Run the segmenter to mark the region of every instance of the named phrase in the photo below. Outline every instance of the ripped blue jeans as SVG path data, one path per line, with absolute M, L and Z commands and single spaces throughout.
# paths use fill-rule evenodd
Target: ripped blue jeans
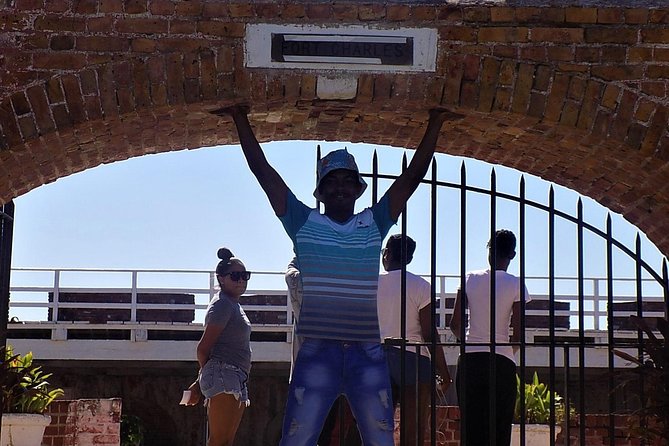
M 347 398 L 365 446 L 394 446 L 393 433 L 394 413 L 390 388 L 389 374 L 384 351 L 380 343 L 372 343 L 306 338 L 301 346 L 296 360 L 288 396 L 280 446 L 315 446 L 330 408 L 341 393 Z

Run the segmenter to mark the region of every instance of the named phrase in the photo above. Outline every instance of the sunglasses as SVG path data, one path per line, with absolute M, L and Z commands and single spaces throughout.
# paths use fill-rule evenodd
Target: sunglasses
M 249 280 L 251 276 L 251 272 L 249 271 L 233 271 L 235 272 L 231 272 L 224 274 L 225 275 L 230 276 L 231 280 L 238 282 L 238 281 L 242 280 L 247 281 Z

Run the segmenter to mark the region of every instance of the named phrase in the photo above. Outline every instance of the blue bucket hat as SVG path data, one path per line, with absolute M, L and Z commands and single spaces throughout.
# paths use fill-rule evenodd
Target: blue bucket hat
M 361 176 L 353 155 L 349 154 L 346 148 L 332 151 L 319 160 L 317 167 L 317 184 L 313 194 L 316 199 L 322 202 L 322 197 L 319 191 L 319 187 L 322 180 L 325 177 L 331 172 L 335 170 L 342 169 L 353 171 L 357 174 L 361 187 L 356 199 L 360 197 L 367 187 L 367 184 Z

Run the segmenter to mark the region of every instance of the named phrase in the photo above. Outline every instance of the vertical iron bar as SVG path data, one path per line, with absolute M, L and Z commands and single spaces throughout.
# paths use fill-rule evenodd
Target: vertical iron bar
M 378 200 L 378 153 L 376 148 L 373 153 L 372 164 L 372 204 L 376 204 Z
M 407 242 L 406 238 L 407 234 L 407 205 L 405 204 L 401 214 L 401 289 L 401 295 L 400 332 L 401 336 L 400 359 L 400 367 L 401 365 L 400 378 L 401 387 L 400 394 L 400 445 L 406 445 L 406 424 L 407 414 L 405 409 L 406 405 L 406 373 L 405 369 L 406 365 L 406 287 L 406 276 Z M 403 153 L 401 172 L 405 172 L 408 164 L 407 159 L 406 152 Z
M 321 148 L 320 144 L 318 144 L 316 150 L 316 166 L 315 170 L 316 174 L 316 179 L 315 183 L 317 188 L 318 182 L 318 165 L 321 158 L 322 157 Z M 316 198 L 315 208 L 320 211 L 320 201 Z
M 578 353 L 579 355 L 579 413 L 580 417 L 579 436 L 581 446 L 585 446 L 585 348 L 585 334 L 584 301 L 585 297 L 584 286 L 584 264 L 583 215 L 583 206 L 582 199 L 579 197 L 577 205 L 577 225 L 578 233 L 577 237 L 578 241 L 577 263 L 578 299 L 579 337 Z
M 11 265 L 13 236 L 13 231 L 15 208 L 13 201 L 9 201 L 0 208 L 0 314 L 0 345 L 3 347 L 2 354 L 5 354 L 4 348 L 6 347 L 7 335 L 7 326 L 9 314 L 10 290 Z M 0 404 L 0 419 L 2 419 L 3 412 Z M 2 430 L 0 422 L 0 435 Z
M 570 386 L 570 358 L 569 343 L 563 343 L 563 354 L 564 368 L 563 366 L 564 374 L 564 395 L 565 407 L 570 407 L 571 403 Z M 564 445 L 569 446 L 571 443 L 570 439 L 571 431 L 569 422 L 565 423 L 566 432 L 564 438 Z M 579 423 L 582 423 L 582 419 L 580 419 Z
M 466 296 L 466 225 L 467 221 L 466 217 L 467 205 L 466 168 L 463 160 L 461 165 L 460 178 L 460 190 L 461 194 L 460 199 L 460 279 L 461 301 L 460 313 L 461 327 L 460 359 L 458 367 L 466 371 L 466 331 L 468 323 L 466 316 L 466 305 L 464 305 L 464 296 Z M 460 437 L 463 445 L 467 445 L 467 438 L 465 426 L 467 421 L 466 419 L 467 405 L 466 391 L 467 387 L 467 378 L 465 373 L 458 373 L 457 377 L 462 378 L 462 382 L 456 382 L 456 386 L 462 390 L 459 393 L 462 399 L 458 401 L 460 408 Z
M 635 263 L 636 300 L 637 302 L 637 315 L 639 318 L 643 318 L 644 311 L 643 307 L 642 272 L 641 242 L 641 238 L 638 232 L 636 238 Z M 645 363 L 644 346 L 644 340 L 642 328 L 637 328 L 638 348 L 638 357 L 641 364 Z M 639 373 L 640 385 L 639 393 L 641 404 L 645 406 L 645 373 Z M 646 429 L 645 421 L 645 417 L 642 417 L 641 424 L 642 422 L 641 428 Z M 642 445 L 646 444 L 645 440 L 641 437 L 641 443 Z
M 525 333 L 526 327 L 526 298 L 525 291 L 526 287 L 525 280 L 526 276 L 525 257 L 525 208 L 526 204 L 525 199 L 525 180 L 523 174 L 520 179 L 519 204 L 519 251 L 520 273 L 520 306 L 521 310 L 520 317 L 520 336 L 514 336 L 520 339 L 520 375 L 522 378 L 520 386 L 520 411 L 521 415 L 520 420 L 520 446 L 525 446 L 526 442 L 525 421 L 524 412 L 525 414 L 525 404 L 524 391 L 526 367 Z M 551 430 L 551 437 L 554 437 Z
M 496 273 L 496 261 L 497 257 L 496 234 L 496 175 L 494 167 L 491 171 L 490 185 L 490 233 L 491 253 L 490 257 L 491 261 L 490 270 L 490 298 L 489 305 L 490 317 L 489 336 L 490 344 L 489 367 L 489 387 L 490 391 L 489 396 L 489 429 L 491 446 L 496 446 L 496 428 L 497 420 L 496 411 L 497 405 L 496 394 L 497 390 L 496 369 Z
M 437 161 L 434 156 L 432 160 L 431 179 L 430 185 L 431 189 L 431 205 L 430 248 L 430 287 L 431 307 L 430 330 L 433 331 L 430 351 L 431 355 L 431 377 L 435 378 L 436 372 L 436 352 L 438 348 L 443 349 L 440 343 L 442 339 L 437 339 L 438 334 L 436 316 L 437 307 L 436 296 L 436 268 L 437 224 L 438 195 L 437 180 Z M 436 446 L 436 383 L 435 379 L 431 379 L 430 386 L 431 397 L 430 402 L 430 446 Z M 442 300 L 441 305 L 446 305 Z
M 666 256 L 663 260 L 662 265 L 663 289 L 664 293 L 665 307 L 664 312 L 665 310 L 665 319 L 669 319 L 669 275 L 667 265 L 667 261 Z
M 553 186 L 551 185 L 549 191 L 549 216 L 548 227 L 549 231 L 548 252 L 548 270 L 549 316 L 549 389 L 556 389 L 556 384 L 555 368 L 556 360 L 556 352 L 555 329 L 556 320 L 555 313 L 555 195 Z M 554 393 L 551 394 L 550 404 L 554 406 Z M 569 368 L 569 363 L 565 363 L 565 370 Z
M 7 338 L 7 326 L 9 315 L 10 287 L 11 265 L 13 234 L 14 215 L 15 207 L 13 201 L 9 201 L 0 208 L 0 314 L 0 345 L 5 347 Z
M 606 275 L 607 279 L 607 331 L 609 348 L 608 349 L 608 378 L 609 406 L 609 424 L 608 429 L 610 446 L 614 446 L 615 442 L 614 436 L 615 432 L 615 418 L 614 416 L 616 403 L 615 398 L 614 358 L 615 337 L 613 331 L 613 319 L 614 315 L 613 306 L 613 256 L 612 251 L 613 243 L 611 214 L 608 212 L 606 223 L 606 264 L 607 271 Z M 565 415 L 568 416 L 568 410 Z

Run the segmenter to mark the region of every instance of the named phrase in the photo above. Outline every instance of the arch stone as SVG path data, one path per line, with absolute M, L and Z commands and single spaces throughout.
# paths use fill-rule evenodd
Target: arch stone
M 427 108 L 448 105 L 467 115 L 464 120 L 445 126 L 440 151 L 513 167 L 573 189 L 592 198 L 636 224 L 665 254 L 669 253 L 669 101 L 667 97 L 669 82 L 669 9 L 654 1 L 514 1 L 498 6 L 490 2 L 284 2 L 56 0 L 14 0 L 0 5 L 0 203 L 61 177 L 102 164 L 151 153 L 237 142 L 231 123 L 209 114 L 213 109 L 243 100 L 253 105 L 251 119 L 260 140 L 315 139 L 357 141 L 415 148 L 422 134 Z M 244 41 L 247 23 L 310 24 L 350 24 L 389 28 L 432 28 L 438 31 L 437 66 L 435 72 L 349 72 L 245 67 Z M 332 101 L 319 92 L 319 82 L 344 77 L 358 85 L 350 99 Z

